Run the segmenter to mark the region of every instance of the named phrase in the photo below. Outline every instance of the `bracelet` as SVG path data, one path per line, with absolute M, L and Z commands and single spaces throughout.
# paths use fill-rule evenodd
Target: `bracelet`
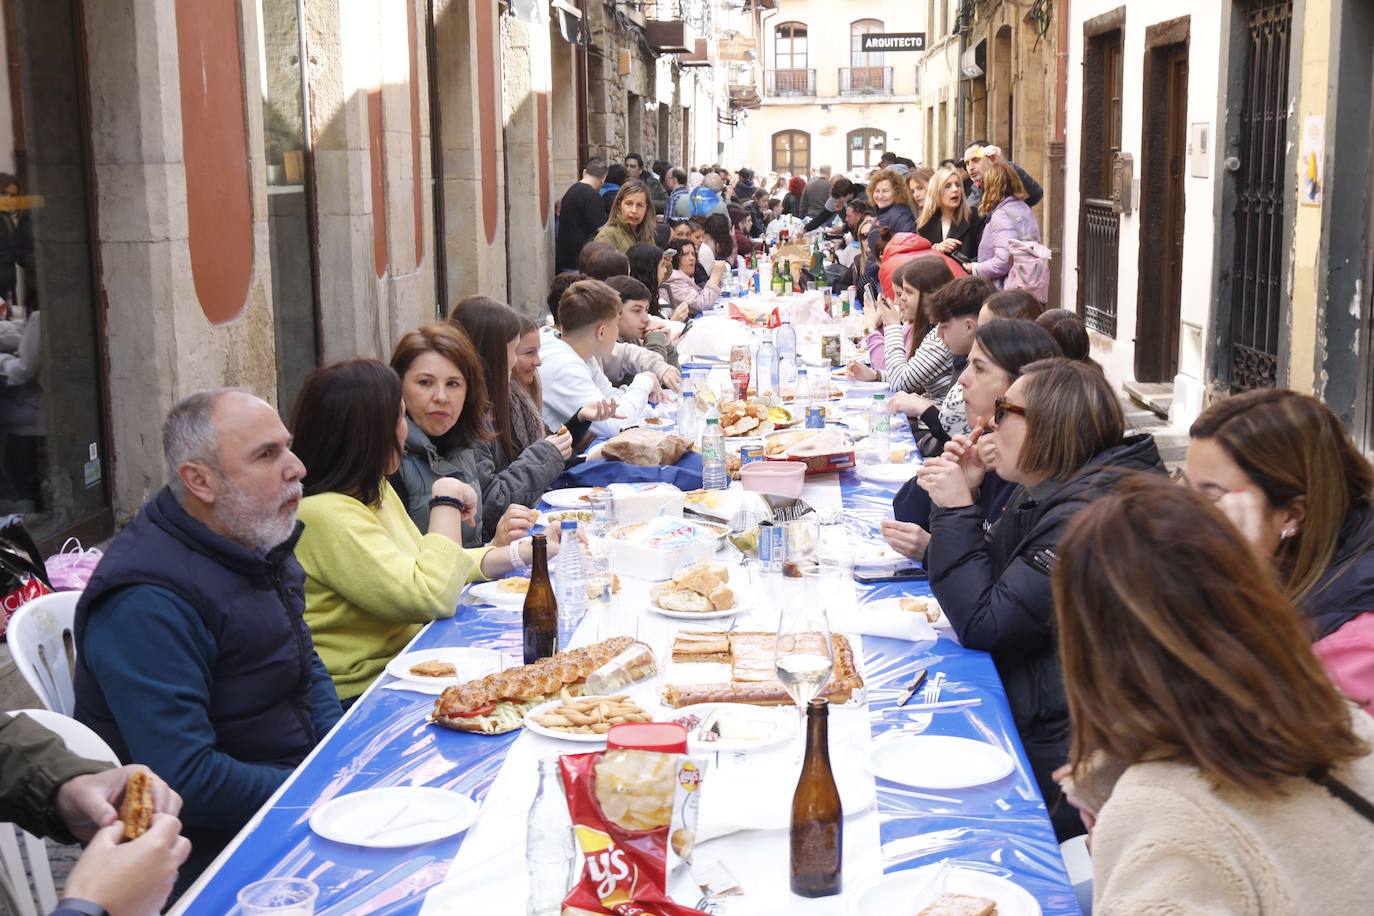
M 530 563 L 525 561 L 521 555 L 519 550 L 519 546 L 524 539 L 510 542 L 508 549 L 508 557 L 513 571 L 522 571 L 530 568 Z
M 430 509 L 440 506 L 445 506 L 457 509 L 461 512 L 465 511 L 467 507 L 461 499 L 449 496 L 433 496 L 429 501 L 428 505 Z

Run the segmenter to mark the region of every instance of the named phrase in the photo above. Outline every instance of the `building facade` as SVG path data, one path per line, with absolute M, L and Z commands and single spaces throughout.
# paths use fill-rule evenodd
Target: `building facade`
M 163 483 L 160 420 L 174 401 L 200 388 L 240 384 L 288 413 L 305 375 L 321 364 L 360 356 L 386 358 L 403 331 L 441 316 L 461 297 L 481 292 L 538 315 L 550 280 L 556 203 L 590 151 L 692 161 L 699 141 L 714 150 L 717 90 L 707 68 L 687 73 L 678 59 L 698 50 L 689 20 L 708 26 L 704 1 L 659 7 L 610 26 L 617 4 L 596 0 L 108 0 L 4 0 L 5 92 L 0 92 L 0 312 L 0 357 L 6 384 L 0 385 L 0 512 L 20 511 L 46 549 L 72 534 L 97 543 Z M 621 120 L 640 133 L 616 134 Z
M 747 143 L 739 163 L 759 169 L 806 175 L 822 165 L 830 165 L 836 174 L 864 175 L 887 150 L 919 161 L 924 147 L 919 70 L 920 52 L 914 41 L 884 41 L 890 50 L 865 51 L 865 36 L 921 35 L 925 42 L 925 8 L 899 0 L 864 2 L 821 0 L 777 0 L 776 6 L 756 7 L 751 33 L 756 42 L 755 64 L 750 73 L 757 107 L 747 114 Z
M 1065 250 L 1078 253 L 1078 270 L 1065 275 L 1065 303 L 1075 303 L 1091 328 L 1095 356 L 1113 380 L 1167 406 L 1174 423 L 1187 426 L 1209 400 L 1232 392 L 1276 385 L 1315 394 L 1335 409 L 1368 448 L 1371 438 L 1371 277 L 1371 169 L 1368 155 L 1372 75 L 1368 49 L 1374 41 L 1374 8 L 1359 0 L 1231 0 L 1203 5 L 1161 0 L 1126 2 L 1074 2 L 1069 27 L 1069 111 L 1078 136 L 1067 147 Z

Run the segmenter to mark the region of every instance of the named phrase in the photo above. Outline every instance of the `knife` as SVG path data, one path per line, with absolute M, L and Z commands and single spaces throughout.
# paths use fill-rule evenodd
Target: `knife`
M 898 704 L 898 707 L 903 707 L 910 701 L 915 694 L 924 684 L 928 675 L 928 669 L 921 669 L 917 674 L 913 681 L 904 692 Z

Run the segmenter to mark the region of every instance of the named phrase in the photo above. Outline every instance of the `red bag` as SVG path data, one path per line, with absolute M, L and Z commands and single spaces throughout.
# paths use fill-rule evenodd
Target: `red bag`
M 669 838 L 679 795 L 698 791 L 701 769 L 687 756 L 639 750 L 611 750 L 559 758 L 573 828 L 585 863 L 580 881 L 563 901 L 564 915 L 613 914 L 617 916 L 706 916 L 701 911 L 674 903 L 666 894 Z M 676 846 L 691 845 L 695 837 L 673 837 Z
M 0 639 L 4 638 L 9 620 L 20 607 L 32 599 L 53 592 L 41 555 L 23 524 L 21 516 L 11 516 L 0 530 L 0 608 Z

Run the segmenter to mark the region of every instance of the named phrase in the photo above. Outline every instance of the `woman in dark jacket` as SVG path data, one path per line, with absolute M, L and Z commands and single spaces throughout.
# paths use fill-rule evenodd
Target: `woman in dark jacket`
M 930 190 L 918 217 L 919 234 L 931 242 L 934 249 L 950 256 L 959 255 L 959 259 L 966 262 L 976 260 L 984 224 L 983 217 L 969 205 L 960 173 L 953 167 L 944 167 L 935 172 L 929 183 Z
M 908 187 L 903 177 L 893 170 L 886 169 L 876 172 L 870 180 L 868 192 L 870 201 L 874 208 L 874 220 L 868 235 L 867 242 L 870 255 L 866 271 L 866 279 L 877 282 L 882 251 L 888 239 L 901 232 L 912 233 L 916 231 L 915 216 Z
M 1070 725 L 1054 629 L 1055 611 L 1050 576 L 1056 561 L 1056 548 L 1070 520 L 1084 506 L 1108 492 L 1126 473 L 1164 470 L 1152 436 L 1124 437 L 1124 416 L 1117 397 L 1101 373 L 1081 363 L 1059 358 L 1031 363 L 997 402 L 984 460 L 990 460 L 1000 477 L 1018 485 L 1001 517 L 985 533 L 983 512 L 975 505 L 970 485 L 980 482 L 978 469 L 945 456 L 927 462 L 917 476 L 934 503 L 926 564 L 933 592 L 964 646 L 990 652 L 1001 676 L 1022 742 L 1061 841 L 1083 832 L 1082 822 L 1070 806 L 1060 804 L 1053 772 L 1067 761 Z

